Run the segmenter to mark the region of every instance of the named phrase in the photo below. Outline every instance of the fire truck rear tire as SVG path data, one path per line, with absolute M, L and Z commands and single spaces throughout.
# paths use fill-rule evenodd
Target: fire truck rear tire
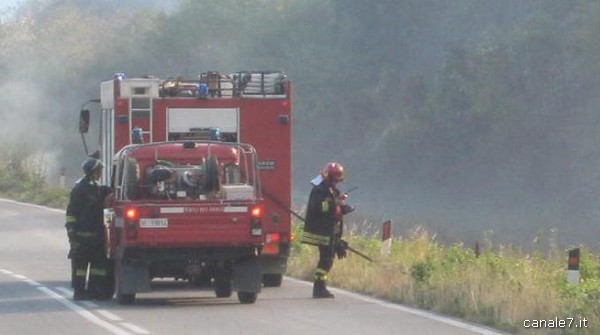
M 232 272 L 231 263 L 227 263 L 219 267 L 214 270 L 214 290 L 217 297 L 222 298 L 227 298 L 231 296 L 233 291 L 232 286 L 232 277 L 233 273 Z
M 264 274 L 262 280 L 264 287 L 280 287 L 282 284 L 282 274 L 274 274 L 270 273 L 272 274 Z
M 237 292 L 239 302 L 243 304 L 251 304 L 256 302 L 257 298 L 257 293 L 255 292 Z
M 220 298 L 227 298 L 231 296 L 232 294 L 232 285 L 231 281 L 215 280 L 214 284 L 214 288 L 216 296 Z

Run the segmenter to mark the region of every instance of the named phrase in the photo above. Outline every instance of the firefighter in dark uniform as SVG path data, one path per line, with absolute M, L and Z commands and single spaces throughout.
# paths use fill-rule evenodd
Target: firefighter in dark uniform
M 338 163 L 328 163 L 321 172 L 321 177 L 311 191 L 308 202 L 304 230 L 301 242 L 319 247 L 319 259 L 314 276 L 313 298 L 333 298 L 334 296 L 326 287 L 327 276 L 332 267 L 336 254 L 339 259 L 345 258 L 348 245 L 345 241 L 341 239 L 343 231 L 343 215 L 349 213 L 355 209 L 351 206 L 344 204 L 347 195 L 340 192 L 336 187 L 338 183 L 343 181 L 345 177 L 344 167 Z
M 69 240 L 70 248 L 68 256 L 71 260 L 72 280 L 72 286 L 74 290 L 74 300 L 102 299 L 108 299 L 112 297 L 111 274 L 109 263 L 106 257 L 104 244 L 105 240 L 103 217 L 104 202 L 111 193 L 110 187 L 98 185 L 101 177 L 103 165 L 99 160 L 91 158 L 85 161 L 82 166 L 85 176 L 79 180 L 71 191 L 70 198 L 66 213 L 66 228 Z M 89 281 L 88 278 L 88 264 L 89 266 Z

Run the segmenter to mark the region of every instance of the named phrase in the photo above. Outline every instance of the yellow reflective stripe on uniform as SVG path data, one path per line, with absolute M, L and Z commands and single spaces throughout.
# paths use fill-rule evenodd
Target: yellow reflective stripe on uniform
M 104 269 L 102 269 L 90 268 L 90 275 L 97 276 L 105 276 L 107 275 L 107 271 Z
M 303 232 L 301 239 L 301 243 L 320 245 L 328 245 L 330 242 L 330 237 L 328 236 L 320 235 L 308 232 Z
M 327 271 L 323 269 L 317 268 L 315 272 L 314 277 L 315 280 L 319 280 L 326 281 L 328 277 L 328 271 Z
M 90 232 L 77 232 L 76 234 L 77 236 L 86 237 L 92 237 L 96 236 L 96 233 Z
M 322 212 L 329 212 L 330 207 L 329 205 L 329 201 L 325 200 L 321 202 L 321 208 Z
M 74 216 L 67 215 L 66 217 L 66 221 L 67 223 L 76 222 L 76 217 Z
M 87 274 L 87 269 L 76 269 L 75 274 L 75 276 L 80 277 L 85 277 Z

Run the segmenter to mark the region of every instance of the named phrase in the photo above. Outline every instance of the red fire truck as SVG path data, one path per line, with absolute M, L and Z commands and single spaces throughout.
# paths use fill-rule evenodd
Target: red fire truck
M 143 235 L 142 221 L 155 232 L 165 225 L 164 216 L 178 214 L 201 221 L 212 220 L 214 237 L 220 245 L 226 244 L 229 237 L 235 245 L 232 227 L 220 222 L 240 220 L 248 223 L 260 218 L 261 235 L 258 249 L 261 281 L 264 286 L 280 286 L 286 268 L 290 245 L 291 165 L 291 83 L 284 73 L 275 71 L 246 71 L 227 74 L 212 71 L 200 74 L 198 79 L 160 79 L 152 76 L 128 78 L 123 74 L 115 74 L 112 80 L 101 83 L 101 99 L 84 102 L 80 117 L 80 129 L 86 152 L 88 151 L 84 135 L 90 122 L 90 111 L 85 108 L 96 102 L 100 107 L 99 150 L 91 155 L 100 158 L 104 163 L 103 183 L 115 187 L 121 203 L 108 217 L 108 226 L 131 221 L 136 223 L 138 237 L 147 238 L 150 245 L 164 243 L 175 246 L 187 238 L 202 240 L 202 236 L 182 236 L 175 234 L 162 240 Z M 223 284 L 226 273 L 238 271 L 244 277 L 253 272 L 250 261 L 237 268 L 223 268 L 223 257 L 216 257 L 217 263 L 206 262 L 207 257 L 197 255 L 187 260 L 187 272 L 176 273 L 181 269 L 159 273 L 200 281 L 209 277 L 214 283 L 217 296 L 227 296 L 232 289 Z M 182 188 L 201 183 L 200 190 L 191 192 L 175 188 L 170 195 L 166 183 L 171 179 L 178 179 Z M 117 265 L 117 274 L 141 277 L 156 269 L 134 270 L 130 267 L 125 269 L 126 273 Z M 136 290 L 117 288 L 117 298 L 125 302 L 134 299 Z M 242 302 L 252 300 L 253 285 L 237 293 Z M 109 239 L 109 253 L 116 257 L 120 242 Z M 225 212 L 237 207 L 247 209 L 248 217 Z M 151 199 L 147 189 L 161 190 L 163 199 Z M 136 203 L 139 209 L 130 220 L 127 204 Z M 128 182 L 140 189 L 127 195 Z M 218 189 L 211 190 L 219 196 L 208 196 L 206 189 L 210 189 L 218 185 Z M 201 275 L 188 269 L 200 269 Z M 214 175 L 209 176 L 206 171 L 214 171 Z M 233 282 L 234 288 L 243 284 Z M 127 228 L 120 232 L 127 236 Z

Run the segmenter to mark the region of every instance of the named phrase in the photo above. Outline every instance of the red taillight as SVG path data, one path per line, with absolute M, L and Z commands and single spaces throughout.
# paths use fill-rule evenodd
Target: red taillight
M 262 206 L 256 206 L 251 209 L 251 216 L 254 218 L 262 218 L 263 214 L 264 211 Z
M 256 206 L 251 208 L 250 213 L 252 219 L 251 220 L 251 235 L 254 236 L 259 237 L 257 236 L 262 236 L 263 231 L 262 230 L 262 224 L 261 219 L 263 215 L 264 209 L 262 206 Z
M 129 208 L 125 210 L 126 225 L 125 223 L 125 235 L 127 239 L 135 239 L 137 236 L 137 223 L 135 222 L 138 218 L 139 216 L 139 212 L 137 208 Z
M 139 214 L 138 210 L 135 208 L 130 208 L 126 210 L 125 215 L 127 219 L 131 220 L 135 220 L 138 218 Z

